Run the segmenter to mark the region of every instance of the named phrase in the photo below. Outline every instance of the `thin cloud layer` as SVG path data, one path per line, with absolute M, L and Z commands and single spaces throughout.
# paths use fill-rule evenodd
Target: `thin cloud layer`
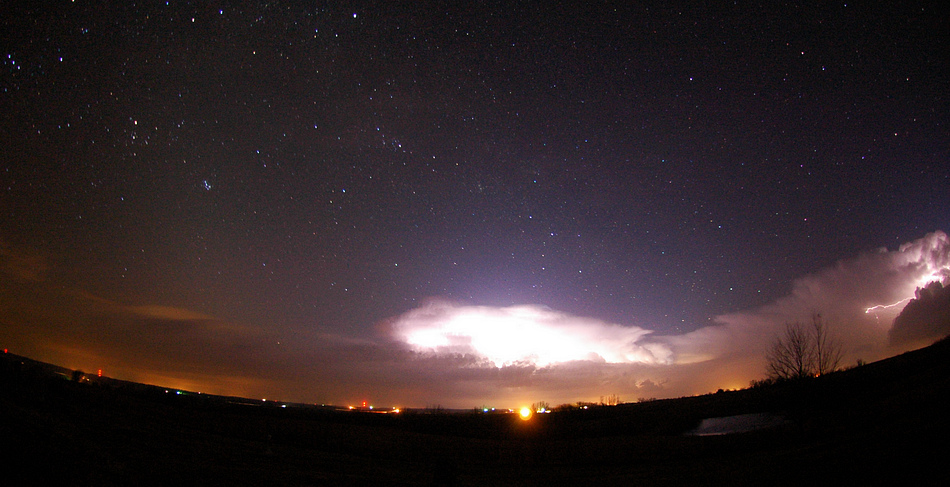
M 30 249 L 17 248 L 0 239 L 0 273 L 7 275 L 17 280 L 31 282 L 42 282 L 49 270 L 49 265 L 46 259 L 38 253 Z

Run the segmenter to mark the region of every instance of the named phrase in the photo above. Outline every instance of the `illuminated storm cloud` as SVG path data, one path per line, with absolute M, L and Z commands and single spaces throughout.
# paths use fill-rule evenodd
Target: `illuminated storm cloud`
M 457 306 L 439 301 L 434 301 L 410 311 L 395 319 L 393 330 L 395 337 L 417 351 L 453 354 L 473 354 L 487 359 L 497 367 L 514 364 L 530 364 L 541 367 L 564 362 L 583 361 L 626 363 L 665 364 L 671 362 L 671 352 L 666 346 L 650 343 L 637 343 L 651 331 L 636 327 L 630 327 L 607 323 L 593 319 L 573 316 L 535 305 L 506 307 L 472 306 Z

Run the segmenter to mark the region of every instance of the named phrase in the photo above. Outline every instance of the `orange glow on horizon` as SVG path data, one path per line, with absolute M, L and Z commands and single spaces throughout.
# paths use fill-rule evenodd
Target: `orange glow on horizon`
M 519 415 L 520 419 L 525 420 L 526 420 L 530 419 L 532 415 L 532 410 L 528 407 L 524 407 L 520 409 Z

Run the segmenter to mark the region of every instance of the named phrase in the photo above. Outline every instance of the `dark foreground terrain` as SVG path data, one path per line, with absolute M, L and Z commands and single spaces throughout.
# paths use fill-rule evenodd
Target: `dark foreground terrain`
M 538 415 L 526 423 L 509 414 L 432 414 L 421 411 L 392 414 L 341 411 L 292 405 L 242 404 L 233 398 L 169 393 L 159 388 L 97 378 L 85 380 L 69 371 L 8 354 L 0 359 L 0 435 L 4 444 L 2 485 L 606 485 L 894 485 L 948 485 L 950 384 L 950 341 L 945 340 L 925 349 L 812 380 L 694 397 Z M 777 413 L 787 421 L 770 429 L 718 436 L 687 436 L 705 418 L 764 412 Z

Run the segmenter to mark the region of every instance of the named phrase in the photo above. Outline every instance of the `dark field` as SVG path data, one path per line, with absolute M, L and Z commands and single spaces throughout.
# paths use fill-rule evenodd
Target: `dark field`
M 294 406 L 236 404 L 229 397 L 166 394 L 164 389 L 104 379 L 76 382 L 69 371 L 8 354 L 2 356 L 2 391 L 0 395 L 0 432 L 4 445 L 3 485 L 536 485 L 894 485 L 947 485 L 950 379 L 950 341 L 945 340 L 925 349 L 808 381 L 693 397 L 537 415 L 526 423 L 509 414 L 404 412 L 400 414 L 376 414 Z M 781 413 L 789 421 L 772 429 L 720 436 L 685 436 L 704 418 L 763 412 Z

